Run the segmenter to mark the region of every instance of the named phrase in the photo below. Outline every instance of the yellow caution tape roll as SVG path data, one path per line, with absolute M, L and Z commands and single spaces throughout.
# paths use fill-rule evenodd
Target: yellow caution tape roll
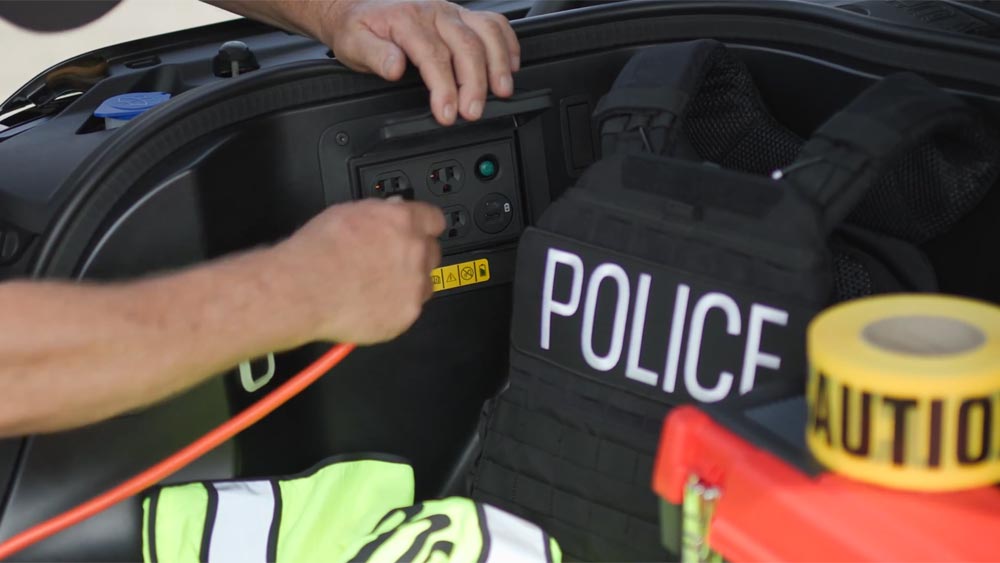
M 933 295 L 898 295 L 863 299 L 832 307 L 813 320 L 808 333 L 809 362 L 807 443 L 817 459 L 832 470 L 856 479 L 889 487 L 922 491 L 940 491 L 970 488 L 1000 482 L 1000 307 L 968 299 Z

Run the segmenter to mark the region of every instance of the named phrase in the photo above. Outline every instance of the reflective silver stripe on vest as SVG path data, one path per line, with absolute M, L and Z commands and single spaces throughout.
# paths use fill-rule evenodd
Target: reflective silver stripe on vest
M 208 551 L 208 563 L 266 563 L 268 542 L 274 511 L 275 501 L 272 486 L 269 481 L 252 481 L 248 482 L 225 482 L 212 484 L 218 494 L 218 503 Z
M 482 504 L 485 530 L 489 538 L 488 545 L 483 545 L 488 551 L 484 559 L 485 563 L 502 563 L 525 562 L 539 563 L 549 561 L 549 553 L 547 549 L 547 537 L 539 527 L 527 521 L 487 504 Z

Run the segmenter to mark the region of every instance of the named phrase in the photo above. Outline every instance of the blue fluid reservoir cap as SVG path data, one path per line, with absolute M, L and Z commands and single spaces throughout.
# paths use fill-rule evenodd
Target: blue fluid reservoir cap
M 163 92 L 135 92 L 120 95 L 105 100 L 94 113 L 95 117 L 127 121 L 171 99 L 171 94 Z

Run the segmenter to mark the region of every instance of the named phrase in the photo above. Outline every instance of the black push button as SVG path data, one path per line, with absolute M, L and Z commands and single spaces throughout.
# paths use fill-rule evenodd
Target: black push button
M 503 195 L 498 193 L 491 193 L 482 198 L 477 205 L 474 214 L 475 221 L 480 230 L 489 234 L 496 234 L 502 232 L 511 222 L 513 218 L 513 207 L 509 199 Z

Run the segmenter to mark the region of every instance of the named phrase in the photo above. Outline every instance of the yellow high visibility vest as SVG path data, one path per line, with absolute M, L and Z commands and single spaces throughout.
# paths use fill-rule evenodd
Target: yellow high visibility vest
M 366 562 L 493 563 L 522 561 L 526 563 L 561 562 L 559 544 L 536 525 L 490 505 L 459 497 L 414 504 L 414 479 L 411 467 L 400 460 L 366 458 L 328 462 L 301 475 L 273 479 L 208 481 L 160 487 L 149 492 L 143 502 L 143 556 L 145 562 L 180 563 L 254 563 L 258 562 L 317 563 Z

